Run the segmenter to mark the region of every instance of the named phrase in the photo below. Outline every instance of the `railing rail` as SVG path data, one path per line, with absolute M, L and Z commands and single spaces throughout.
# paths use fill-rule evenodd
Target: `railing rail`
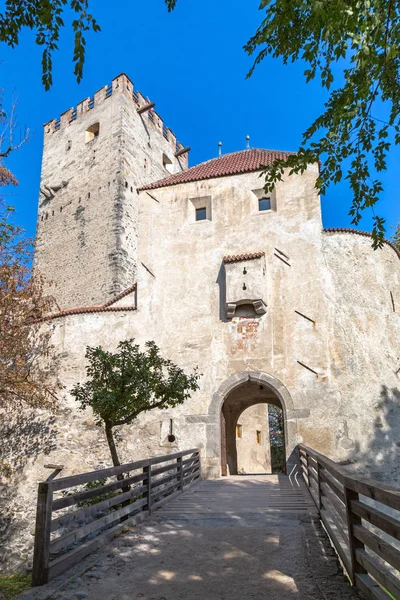
M 180 493 L 189 485 L 201 476 L 200 454 L 198 448 L 185 451 L 138 461 L 119 466 L 47 481 L 39 483 L 35 535 L 32 582 L 34 586 L 42 585 L 76 564 L 84 557 L 110 541 L 126 525 L 140 522 L 173 496 Z M 52 513 L 61 512 L 54 518 Z
M 370 600 L 387 600 L 391 597 L 400 598 L 400 489 L 359 478 L 343 467 L 321 454 L 306 446 L 299 444 L 299 458 L 303 477 L 320 514 L 321 519 L 352 583 Z

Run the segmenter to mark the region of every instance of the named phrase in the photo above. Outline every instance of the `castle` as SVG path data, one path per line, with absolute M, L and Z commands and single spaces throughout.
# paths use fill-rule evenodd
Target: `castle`
M 400 255 L 388 241 L 379 252 L 372 249 L 370 234 L 349 230 L 323 230 L 320 201 L 315 185 L 319 166 L 313 163 L 302 175 L 285 176 L 270 195 L 264 193 L 260 167 L 288 153 L 253 148 L 221 156 L 188 169 L 189 148 L 180 144 L 155 110 L 155 105 L 136 90 L 124 73 L 89 98 L 45 125 L 35 263 L 58 307 L 48 319 L 60 383 L 65 387 L 54 446 L 47 456 L 39 456 L 26 472 L 26 489 L 45 477 L 44 462 L 65 464 L 65 474 L 90 470 L 110 462 L 102 431 L 96 427 L 90 414 L 82 416 L 67 391 L 85 376 L 85 350 L 87 345 L 114 349 L 120 340 L 134 338 L 140 344 L 153 339 L 166 357 L 188 371 L 197 365 L 201 374 L 200 389 L 185 404 L 173 410 L 142 415 L 137 424 L 121 428 L 118 442 L 123 461 L 172 450 L 201 447 L 203 476 L 214 477 L 238 470 L 236 428 L 240 416 L 248 407 L 272 404 L 283 409 L 287 469 L 292 469 L 295 445 L 300 441 L 337 460 L 349 461 L 370 476 L 399 481 L 400 381 Z M 174 441 L 168 441 L 172 426 Z

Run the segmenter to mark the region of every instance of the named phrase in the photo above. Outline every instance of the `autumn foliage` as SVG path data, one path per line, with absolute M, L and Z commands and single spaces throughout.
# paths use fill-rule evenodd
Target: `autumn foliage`
M 49 351 L 49 334 L 43 327 L 42 318 L 49 309 L 50 300 L 44 297 L 41 281 L 32 277 L 32 245 L 23 235 L 23 231 L 12 223 L 12 209 L 5 207 L 3 203 L 0 207 L 0 407 L 29 406 L 49 406 L 55 400 L 55 392 L 48 382 L 48 368 L 45 364 Z M 1 177 L 6 178 L 7 183 L 13 183 L 13 176 L 6 174 L 7 170 L 0 164 Z

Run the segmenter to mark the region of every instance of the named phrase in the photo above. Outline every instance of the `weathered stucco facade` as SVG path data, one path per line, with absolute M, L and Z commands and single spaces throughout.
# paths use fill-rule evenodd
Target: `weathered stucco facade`
M 284 410 L 286 458 L 291 469 L 295 444 L 302 442 L 337 460 L 350 460 L 354 467 L 393 482 L 400 479 L 399 441 L 400 423 L 400 260 L 395 248 L 388 244 L 374 252 L 369 235 L 322 228 L 320 199 L 314 186 L 319 166 L 311 164 L 303 175 L 286 176 L 276 187 L 267 210 L 259 211 L 262 183 L 259 176 L 259 165 L 213 176 L 224 156 L 204 165 L 207 177 L 149 184 L 172 173 L 186 173 L 187 153 L 176 157 L 183 148 L 152 112 L 138 113 L 147 103 L 140 94 L 134 97 L 132 83 L 123 75 L 113 80 L 111 97 L 105 88 L 96 95 L 91 109 L 87 100 L 72 111 L 46 125 L 35 266 L 44 276 L 59 308 L 44 327 L 51 327 L 58 381 L 64 386 L 58 416 L 34 416 L 41 437 L 16 475 L 21 501 L 14 500 L 3 529 L 7 542 L 0 558 L 14 566 L 29 546 L 37 482 L 48 476 L 44 463 L 65 464 L 64 475 L 111 464 L 103 433 L 93 422 L 91 414 L 79 412 L 68 391 L 85 377 L 85 350 L 87 345 L 114 349 L 120 340 L 133 338 L 141 344 L 153 339 L 165 355 L 187 371 L 198 365 L 201 374 L 200 389 L 187 403 L 173 410 L 146 414 L 130 427 L 122 427 L 118 435 L 121 455 L 124 461 L 196 446 L 201 448 L 204 477 L 218 477 L 221 473 L 221 413 L 231 405 L 238 415 L 251 405 L 269 402 Z M 242 162 L 259 151 L 248 150 L 230 156 Z M 88 130 L 99 123 L 99 133 L 85 142 Z M 167 442 L 171 418 L 176 442 Z M 205 209 L 206 219 L 196 220 L 196 209 Z M 8 523 L 20 511 L 25 519 Z

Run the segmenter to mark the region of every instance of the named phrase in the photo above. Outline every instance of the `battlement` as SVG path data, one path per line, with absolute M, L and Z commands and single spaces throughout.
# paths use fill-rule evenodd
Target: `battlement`
M 145 108 L 152 104 L 142 93 L 134 88 L 134 84 L 126 74 L 122 73 L 116 77 L 108 84 L 99 89 L 92 97 L 88 97 L 83 100 L 60 115 L 58 119 L 53 119 L 44 124 L 44 129 L 45 141 L 51 136 L 67 128 L 84 114 L 88 113 L 100 104 L 105 102 L 116 94 L 124 94 L 135 104 L 143 119 L 146 119 L 146 125 L 154 128 L 159 131 L 170 144 L 175 154 L 185 148 L 177 139 L 174 133 L 170 128 L 166 126 L 159 114 L 152 108 Z

